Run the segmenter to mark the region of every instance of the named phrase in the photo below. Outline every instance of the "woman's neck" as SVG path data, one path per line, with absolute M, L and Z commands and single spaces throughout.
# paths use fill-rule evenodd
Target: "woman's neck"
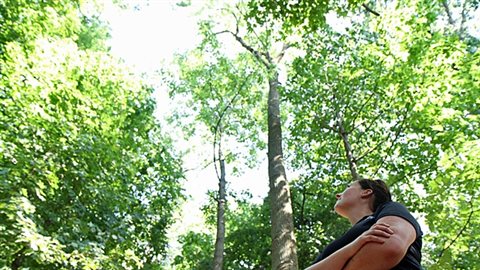
M 371 215 L 373 214 L 372 209 L 371 211 L 370 208 L 361 207 L 363 208 L 357 209 L 348 215 L 348 217 L 347 217 L 352 225 L 356 224 L 359 220 L 366 216 Z

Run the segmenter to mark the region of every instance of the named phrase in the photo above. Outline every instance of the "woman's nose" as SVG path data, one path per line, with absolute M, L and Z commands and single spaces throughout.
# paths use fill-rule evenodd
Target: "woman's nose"
M 342 194 L 336 194 L 336 199 L 340 199 L 341 195 Z

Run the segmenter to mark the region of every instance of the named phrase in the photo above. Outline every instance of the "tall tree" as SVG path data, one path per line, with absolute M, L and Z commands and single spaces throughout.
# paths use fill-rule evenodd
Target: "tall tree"
M 274 39 L 273 32 L 269 31 L 256 41 L 250 40 L 253 44 L 250 44 L 240 33 L 240 20 L 245 20 L 248 18 L 237 18 L 235 15 L 236 23 L 236 31 L 224 30 L 215 34 L 227 33 L 233 36 L 237 42 L 253 56 L 259 65 L 263 67 L 267 76 L 268 88 L 267 113 L 268 117 L 268 163 L 269 183 L 270 187 L 269 194 L 272 229 L 272 269 L 297 269 L 298 267 L 293 221 L 293 215 L 290 190 L 287 179 L 283 155 L 282 136 L 282 126 L 280 109 L 279 76 L 278 65 L 282 59 L 288 46 L 284 44 L 279 52 L 275 53 L 272 48 Z M 260 46 L 254 49 L 254 44 Z M 250 34 L 256 34 L 252 30 Z
M 231 164 L 233 173 L 241 171 L 244 166 L 232 162 L 236 160 L 242 160 L 247 164 L 252 165 L 256 163 L 256 150 L 262 147 L 262 143 L 255 137 L 262 132 L 262 126 L 255 125 L 260 121 L 261 114 L 257 113 L 258 104 L 262 93 L 254 88 L 261 74 L 256 70 L 244 68 L 251 64 L 251 59 L 242 57 L 230 58 L 224 55 L 220 49 L 216 36 L 211 34 L 210 24 L 202 22 L 201 29 L 204 38 L 199 47 L 185 55 L 179 56 L 176 61 L 179 71 L 177 78 L 167 81 L 174 99 L 182 100 L 187 103 L 175 113 L 173 119 L 185 119 L 185 116 L 194 115 L 195 124 L 201 123 L 206 126 L 210 134 L 203 135 L 212 143 L 214 156 L 213 161 L 217 175 L 219 186 L 216 198 L 217 211 L 216 236 L 212 269 L 223 269 L 223 262 L 226 230 L 225 225 L 225 209 L 227 200 L 226 177 L 226 166 Z M 231 146 L 232 142 L 243 144 L 247 148 L 236 149 Z M 169 74 L 166 78 L 175 78 Z M 184 128 L 189 128 L 187 123 Z M 193 134 L 187 134 L 188 138 Z

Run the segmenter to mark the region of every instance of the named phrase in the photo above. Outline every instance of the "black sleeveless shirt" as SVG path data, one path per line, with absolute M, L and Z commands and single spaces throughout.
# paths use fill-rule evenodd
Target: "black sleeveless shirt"
M 367 230 L 381 218 L 387 216 L 397 216 L 403 218 L 412 224 L 416 232 L 416 239 L 409 248 L 404 258 L 391 270 L 421 270 L 421 258 L 422 236 L 422 232 L 420 226 L 416 220 L 404 206 L 395 202 L 388 202 L 378 207 L 374 214 L 363 218 L 353 226 L 342 236 L 326 246 L 322 253 L 319 254 L 314 263 L 319 262 L 330 255 L 353 241 L 364 232 Z

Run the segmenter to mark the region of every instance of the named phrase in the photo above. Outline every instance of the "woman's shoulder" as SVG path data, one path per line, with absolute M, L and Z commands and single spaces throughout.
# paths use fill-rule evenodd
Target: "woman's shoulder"
M 421 235 L 422 233 L 420 226 L 417 220 L 416 219 L 406 207 L 400 203 L 391 201 L 385 203 L 380 206 L 379 207 L 374 214 L 376 220 L 377 220 L 383 217 L 390 216 L 397 216 L 403 218 L 409 222 L 413 225 L 418 235 Z

